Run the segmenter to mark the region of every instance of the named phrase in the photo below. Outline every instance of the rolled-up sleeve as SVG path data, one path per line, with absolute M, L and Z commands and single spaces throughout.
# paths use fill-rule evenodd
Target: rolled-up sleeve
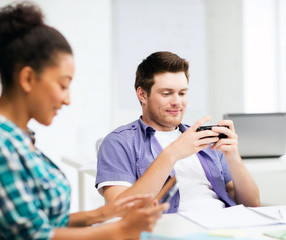
M 97 172 L 96 183 L 97 188 L 99 183 L 107 181 L 121 181 L 128 182 L 132 184 L 136 181 L 136 158 L 133 143 L 132 137 L 126 132 L 112 132 L 106 136 L 101 145 L 98 154 Z

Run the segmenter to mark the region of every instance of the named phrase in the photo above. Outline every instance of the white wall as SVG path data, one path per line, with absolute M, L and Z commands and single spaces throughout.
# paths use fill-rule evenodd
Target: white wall
M 48 128 L 40 126 L 34 126 L 37 132 L 38 138 L 38 145 L 59 164 L 60 157 L 64 155 L 69 156 L 83 156 L 79 160 L 85 162 L 84 155 L 92 155 L 96 159 L 95 150 L 95 143 L 96 139 L 107 134 L 110 129 L 111 121 L 111 97 L 112 99 L 111 87 L 111 10 L 110 1 L 102 0 L 85 0 L 83 5 L 82 1 L 56 0 L 43 1 L 38 0 L 38 2 L 46 14 L 48 23 L 57 28 L 65 35 L 71 44 L 74 52 L 76 71 L 71 88 L 71 98 L 72 104 L 68 107 L 57 117 L 52 125 Z M 94 187 L 94 179 L 89 177 L 86 181 L 86 199 L 90 199 L 85 208 L 90 209 L 96 207 L 102 200 Z M 66 173 L 72 184 L 72 212 L 77 210 L 77 186 L 75 170 L 61 164 L 62 168 Z M 95 202 L 95 198 L 101 199 Z
M 243 112 L 244 95 L 243 72 L 243 47 L 242 38 L 243 34 L 242 7 L 242 0 L 216 0 L 214 1 L 207 1 L 207 30 L 208 76 L 208 80 L 207 84 L 208 88 L 209 98 L 208 106 L 215 122 L 222 120 L 223 114 L 231 112 Z
M 218 121 L 224 113 L 229 113 L 246 112 L 250 113 L 257 112 L 265 112 L 286 111 L 286 63 L 285 59 L 286 53 L 286 30 L 286 0 L 235 0 L 231 1 L 223 0 L 217 0 L 213 1 L 207 1 L 208 37 L 208 68 L 209 104 L 210 112 Z
M 47 23 L 61 31 L 68 40 L 73 48 L 76 67 L 76 72 L 71 87 L 71 105 L 63 109 L 54 120 L 52 125 L 48 127 L 41 126 L 35 122 L 31 122 L 29 126 L 36 131 L 36 145 L 63 169 L 72 184 L 72 211 L 77 210 L 77 176 L 75 170 L 61 163 L 61 156 L 88 155 L 92 155 L 96 159 L 95 150 L 95 145 L 96 139 L 105 135 L 109 132 L 112 120 L 111 115 L 112 110 L 111 105 L 112 94 L 111 89 L 111 9 L 111 1 L 105 0 L 86 0 L 82 1 L 56 0 L 34 0 L 33 2 L 39 5 L 45 14 Z M 89 191 L 85 193 L 97 193 L 94 187 L 94 180 L 89 178 L 87 182 Z M 8 0 L 1 0 L 0 7 L 15 1 Z M 84 157 L 78 160 L 85 161 Z M 92 204 L 96 205 L 96 203 L 90 203 L 90 209 Z
M 144 0 L 113 0 L 113 71 L 113 127 L 138 119 L 141 112 L 141 108 L 134 89 L 135 75 L 136 70 L 141 61 L 152 53 L 158 51 L 171 51 L 188 60 L 190 64 L 190 84 L 188 109 L 184 121 L 191 124 L 199 118 L 208 114 L 207 68 L 206 37 L 206 1 L 202 0 L 167 0 Z
M 279 111 L 283 111 L 286 112 L 286 56 L 286 5 L 286 1 L 284 0 L 278 0 L 277 6 L 278 10 L 277 12 L 278 20 L 278 24 L 277 31 L 278 37 L 277 42 L 278 62 L 277 66 L 278 72 L 278 96 L 279 94 L 278 107 Z
M 95 153 L 95 142 L 97 138 L 105 134 L 109 130 L 111 122 L 111 76 L 110 72 L 111 64 L 111 25 L 110 2 L 105 0 L 85 0 L 85 4 L 79 1 L 60 0 L 62 1 L 53 0 L 45 1 L 37 0 L 44 11 L 48 23 L 61 31 L 69 41 L 74 51 L 74 55 L 76 70 L 74 78 L 71 87 L 71 105 L 67 107 L 54 121 L 51 127 L 47 128 L 38 127 L 41 136 L 39 142 L 46 151 L 61 154 Z M 51 144 L 51 138 L 53 147 L 48 148 Z
M 60 157 L 64 155 L 91 155 L 95 157 L 95 142 L 97 138 L 104 136 L 115 127 L 137 118 L 141 111 L 133 86 L 136 68 L 139 63 L 152 52 L 160 50 L 173 51 L 190 61 L 190 90 L 188 112 L 183 121 L 190 124 L 208 113 L 214 116 L 213 123 L 222 118 L 223 113 L 230 112 L 259 111 L 286 111 L 286 0 L 167 0 L 87 0 L 81 1 L 59 0 L 35 0 L 43 9 L 48 23 L 61 31 L 67 38 L 73 47 L 76 65 L 76 73 L 71 88 L 71 106 L 65 108 L 55 119 L 52 125 L 47 128 L 32 122 L 30 126 L 37 132 L 37 145 L 49 156 L 63 168 L 72 183 L 74 189 L 72 199 L 72 211 L 77 209 L 76 177 L 74 170 L 60 163 Z M 256 52 L 265 60 L 259 67 L 254 57 Z M 93 192 L 93 179 L 89 178 L 87 184 L 88 194 Z M 96 206 L 93 195 L 86 208 Z M 255 105 L 256 92 L 259 100 L 267 104 Z M 1 0 L 0 7 L 13 1 Z M 261 89 L 256 85 L 262 83 L 266 88 Z M 256 36 L 257 45 L 251 38 Z
M 278 8 L 277 1 L 269 0 L 245 0 L 243 6 L 243 33 L 244 75 L 243 77 L 245 86 L 244 90 L 245 94 L 244 108 L 245 112 L 271 112 L 279 110 L 278 99 L 279 101 L 278 88 L 278 35 L 277 33 L 278 27 L 277 23 L 278 19 Z

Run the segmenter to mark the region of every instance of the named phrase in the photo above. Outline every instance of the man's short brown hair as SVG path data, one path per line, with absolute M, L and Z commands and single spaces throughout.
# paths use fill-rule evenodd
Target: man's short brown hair
M 140 87 L 147 92 L 148 96 L 150 94 L 152 86 L 154 85 L 154 75 L 168 72 L 175 73 L 180 72 L 184 72 L 186 76 L 188 83 L 189 81 L 189 64 L 186 60 L 181 58 L 177 55 L 173 53 L 166 51 L 159 51 L 161 52 L 156 52 L 152 54 L 142 61 L 139 65 L 136 72 L 135 87 L 136 91 L 138 87 Z

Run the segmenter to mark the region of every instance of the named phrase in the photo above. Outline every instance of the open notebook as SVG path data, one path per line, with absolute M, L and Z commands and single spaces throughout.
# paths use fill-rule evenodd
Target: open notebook
M 278 158 L 286 153 L 286 113 L 260 113 L 250 114 L 244 113 L 232 114 L 230 113 L 223 116 L 224 119 L 229 119 L 233 120 L 235 129 L 238 136 L 238 143 L 239 151 L 243 159 L 244 158 Z

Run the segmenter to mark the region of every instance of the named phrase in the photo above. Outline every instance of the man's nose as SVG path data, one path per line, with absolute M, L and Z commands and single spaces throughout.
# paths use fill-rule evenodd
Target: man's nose
M 181 103 L 181 96 L 180 98 L 179 94 L 173 94 L 171 104 L 173 105 L 177 105 Z

